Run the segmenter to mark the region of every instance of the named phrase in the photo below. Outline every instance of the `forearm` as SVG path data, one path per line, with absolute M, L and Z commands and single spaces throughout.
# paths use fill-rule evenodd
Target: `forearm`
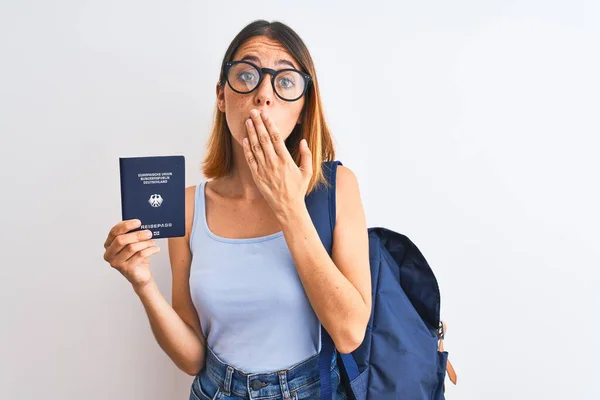
M 324 327 L 331 336 L 340 352 L 348 353 L 354 350 L 362 341 L 364 334 L 364 327 L 370 311 L 364 301 L 360 293 L 353 285 L 341 272 L 334 263 L 324 247 L 314 226 L 307 209 L 303 207 L 298 207 L 292 211 L 288 211 L 280 220 L 285 238 L 296 266 L 298 273 L 313 309 Z
M 146 311 L 152 331 L 159 345 L 180 369 L 190 375 L 196 375 L 203 368 L 205 360 L 205 355 L 204 338 L 199 338 L 194 331 L 176 312 L 161 293 L 154 280 L 140 288 L 134 288 L 136 293 L 139 297 Z

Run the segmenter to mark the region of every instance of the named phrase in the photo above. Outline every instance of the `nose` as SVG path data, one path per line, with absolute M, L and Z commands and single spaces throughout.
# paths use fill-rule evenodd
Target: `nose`
M 272 77 L 271 73 L 265 72 L 263 76 L 263 79 L 258 88 L 256 89 L 255 102 L 258 105 L 263 104 L 268 105 L 272 104 L 274 95 L 271 81 Z

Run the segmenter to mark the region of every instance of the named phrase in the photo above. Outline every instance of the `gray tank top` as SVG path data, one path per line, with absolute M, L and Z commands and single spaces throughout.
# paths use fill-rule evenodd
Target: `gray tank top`
M 211 232 L 206 221 L 205 194 L 205 181 L 196 186 L 194 219 L 190 239 L 192 258 L 189 283 L 192 301 L 198 313 L 203 333 L 207 339 L 207 344 L 222 361 L 247 372 L 258 373 L 284 369 L 319 352 L 321 341 L 321 325 L 309 302 L 296 270 L 294 262 L 282 231 L 266 236 L 238 239 L 220 237 Z

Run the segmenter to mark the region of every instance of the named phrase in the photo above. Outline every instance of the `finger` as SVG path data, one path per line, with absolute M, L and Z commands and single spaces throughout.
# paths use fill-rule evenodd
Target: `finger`
M 253 119 L 249 118 L 246 122 L 246 128 L 248 135 L 249 144 L 252 151 L 257 164 L 260 168 L 265 166 L 264 154 L 255 129 L 255 125 Z
M 278 157 L 276 152 L 271 141 L 271 136 L 272 132 L 268 130 L 263 120 L 264 116 L 264 111 L 252 116 L 252 118 L 259 142 L 261 144 L 266 163 L 266 165 L 271 166 L 275 165 L 278 161 Z
M 141 225 L 141 221 L 137 219 L 128 219 L 130 220 L 125 220 L 118 223 L 110 230 L 106 240 L 105 239 L 104 247 L 107 248 L 111 245 L 115 237 L 121 234 L 126 233 L 140 226 Z
M 127 262 L 131 261 L 132 257 L 137 256 L 135 255 L 141 251 L 147 251 L 146 249 L 153 247 L 159 248 L 153 240 L 149 239 L 150 240 L 145 240 L 131 243 L 127 245 L 111 259 L 111 265 L 121 265 Z
M 312 154 L 308 146 L 306 139 L 302 139 L 300 145 L 301 160 L 300 161 L 300 168 L 303 174 L 308 177 L 311 177 L 313 173 L 312 164 Z
M 244 138 L 242 144 L 243 142 L 243 146 L 245 157 L 245 158 L 253 174 L 253 175 L 258 172 L 258 167 L 256 158 L 250 147 L 249 140 L 248 138 Z
M 283 139 L 280 134 L 279 130 L 270 117 L 268 113 L 264 112 L 262 114 L 262 119 L 263 123 L 270 135 L 270 139 L 272 147 L 276 155 L 282 159 L 288 157 L 291 159 L 291 155 L 288 150 Z
M 160 252 L 160 248 L 151 240 L 130 244 L 129 249 L 118 262 L 122 265 L 129 264 L 138 264 L 141 262 L 148 262 L 147 258 L 152 255 L 156 253 Z
M 149 230 L 141 230 L 138 231 L 117 235 L 108 247 L 105 253 L 104 259 L 107 261 L 113 258 L 117 255 L 128 245 L 132 243 L 138 242 L 145 241 L 152 238 L 152 232 Z

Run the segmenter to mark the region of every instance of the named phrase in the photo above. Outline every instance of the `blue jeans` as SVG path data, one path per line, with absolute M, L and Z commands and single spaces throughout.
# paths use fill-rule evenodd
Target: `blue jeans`
M 207 345 L 206 356 L 206 365 L 194 379 L 191 386 L 190 400 L 261 400 L 304 400 L 308 399 L 315 400 L 320 399 L 320 380 L 318 360 L 319 353 L 296 364 L 287 369 L 265 373 L 248 373 L 233 367 L 221 361 Z M 333 400 L 344 400 L 348 398 L 340 381 L 340 374 L 337 363 L 337 352 L 334 351 L 330 368 Z

